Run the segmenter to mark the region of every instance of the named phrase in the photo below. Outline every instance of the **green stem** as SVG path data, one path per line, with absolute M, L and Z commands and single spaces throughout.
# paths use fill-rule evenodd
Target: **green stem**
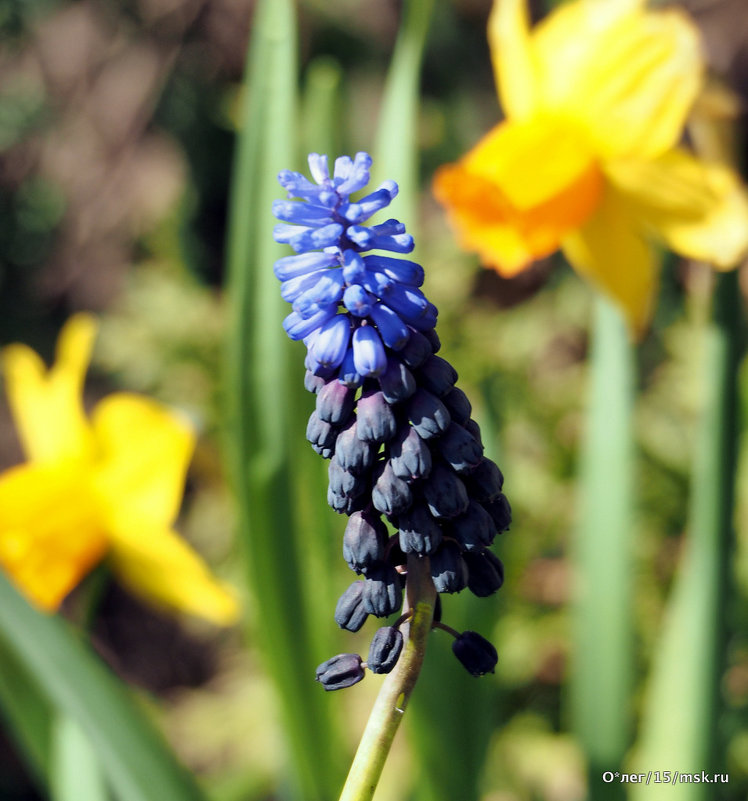
M 432 627 L 436 593 L 431 577 L 428 557 L 409 555 L 406 588 L 406 604 L 414 612 L 408 623 L 407 640 L 404 650 L 395 668 L 385 679 L 372 711 L 340 797 L 340 801 L 371 801 L 375 791 L 395 735 L 421 670 L 424 658 L 427 639 Z
M 632 349 L 621 314 L 602 296 L 596 302 L 585 435 L 580 464 L 581 493 L 579 519 L 572 548 L 576 585 L 572 623 L 573 640 L 570 703 L 573 729 L 587 757 L 589 777 L 589 799 L 624 798 L 620 785 L 602 785 L 599 778 L 603 771 L 620 770 L 630 736 L 631 726 L 629 697 L 632 667 L 631 570 L 632 548 L 632 407 L 634 368 Z

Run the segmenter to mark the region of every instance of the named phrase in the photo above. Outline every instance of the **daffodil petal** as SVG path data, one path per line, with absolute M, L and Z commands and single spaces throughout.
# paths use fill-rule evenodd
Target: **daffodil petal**
M 548 255 L 558 248 L 562 237 L 581 224 L 592 214 L 602 192 L 603 178 L 583 139 L 555 120 L 535 119 L 526 123 L 505 122 L 493 129 L 459 163 L 441 168 L 434 177 L 434 193 L 443 205 L 464 246 L 479 253 L 482 261 L 508 276 L 515 274 L 536 259 Z
M 525 119 L 530 115 L 535 107 L 536 83 L 532 51 L 530 47 L 530 30 L 526 0 L 495 0 L 488 22 L 488 38 L 497 90 L 506 116 L 513 119 Z
M 584 277 L 619 305 L 625 315 L 632 333 L 636 337 L 641 336 L 651 316 L 657 285 L 657 274 L 655 258 L 651 248 L 637 228 L 637 221 L 624 197 L 609 186 L 596 212 L 582 227 L 564 238 L 562 248 L 572 266 Z
M 31 601 L 44 610 L 51 611 L 57 609 L 64 598 L 105 554 L 107 545 L 95 496 L 74 463 L 62 463 L 58 465 L 27 464 L 5 471 L 0 476 L 0 566 Z
M 674 149 L 656 160 L 646 162 L 610 164 L 607 172 L 621 192 L 625 192 L 642 223 L 666 242 L 671 249 L 681 255 L 708 262 L 720 269 L 729 269 L 736 266 L 748 253 L 748 196 L 733 171 L 722 165 L 705 163 L 683 149 Z
M 549 15 L 533 34 L 532 43 L 541 105 L 584 123 L 601 157 L 650 158 L 661 154 L 677 143 L 688 113 L 701 87 L 703 58 L 698 31 L 685 15 L 675 10 L 647 11 L 628 3 L 575 0 Z
M 61 332 L 58 340 L 54 365 L 48 370 L 39 356 L 27 346 L 18 344 L 8 346 L 2 350 L 2 365 L 10 408 L 25 452 L 31 461 L 48 462 L 64 459 L 87 459 L 92 455 L 93 445 L 90 429 L 85 415 L 82 398 L 83 385 L 97 329 L 95 318 L 86 314 L 77 314 L 68 320 Z
M 119 529 L 110 533 L 111 539 L 110 561 L 114 572 L 124 585 L 145 601 L 169 610 L 182 612 L 196 616 L 218 625 L 230 625 L 239 618 L 239 606 L 231 588 L 215 579 L 206 565 L 184 540 L 168 528 L 140 526 L 127 530 Z
M 96 486 L 109 511 L 110 518 L 115 517 L 128 521 L 132 518 L 163 527 L 170 525 L 177 516 L 181 502 L 187 468 L 194 448 L 195 434 L 185 419 L 165 406 L 147 397 L 124 393 L 117 393 L 106 397 L 92 411 L 92 425 L 97 445 L 98 457 L 95 473 Z

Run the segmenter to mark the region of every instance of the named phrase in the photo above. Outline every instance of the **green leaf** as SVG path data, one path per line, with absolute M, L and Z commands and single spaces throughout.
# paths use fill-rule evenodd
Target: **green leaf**
M 577 588 L 572 609 L 572 645 L 570 691 L 572 727 L 588 759 L 590 800 L 623 798 L 621 786 L 600 783 L 601 772 L 620 770 L 631 732 L 630 695 L 632 680 L 632 552 L 633 530 L 632 454 L 633 448 L 632 411 L 635 370 L 632 349 L 623 319 L 617 309 L 601 296 L 596 301 L 585 430 L 580 469 L 579 521 L 571 553 Z
M 325 801 L 335 795 L 343 779 L 345 766 L 340 763 L 337 731 L 332 721 L 331 707 L 314 682 L 314 668 L 330 654 L 320 654 L 315 633 L 320 623 L 305 601 L 322 577 L 311 574 L 303 555 L 318 535 L 301 505 L 300 487 L 305 480 L 297 453 L 309 449 L 303 433 L 311 402 L 303 387 L 302 346 L 287 339 L 281 324 L 289 309 L 281 299 L 272 266 L 286 250 L 273 242 L 272 201 L 284 194 L 277 183 L 278 171 L 296 166 L 296 22 L 293 4 L 287 0 L 262 0 L 258 4 L 249 50 L 244 109 L 233 177 L 229 232 L 228 291 L 232 319 L 227 351 L 227 453 L 239 510 L 239 541 L 246 559 L 248 582 L 258 607 L 250 632 L 258 637 L 268 673 L 275 683 L 292 764 L 290 782 L 292 791 L 305 801 Z
M 108 801 L 109 797 L 95 751 L 89 739 L 74 720 L 65 714 L 57 715 L 53 725 L 53 746 L 51 778 L 51 801 Z
M 59 617 L 45 615 L 34 610 L 9 582 L 5 575 L 0 572 L 0 640 L 46 695 L 53 706 L 76 723 L 89 740 L 112 788 L 120 801 L 163 801 L 168 798 L 183 801 L 204 801 L 204 797 L 191 777 L 177 762 L 159 733 L 134 704 L 126 689 L 75 634 L 70 626 Z

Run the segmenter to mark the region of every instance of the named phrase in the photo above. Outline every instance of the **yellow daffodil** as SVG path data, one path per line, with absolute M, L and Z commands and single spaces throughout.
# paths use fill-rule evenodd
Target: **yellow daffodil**
M 649 320 L 657 287 L 656 260 L 650 244 L 658 239 L 679 254 L 708 262 L 720 269 L 733 268 L 748 250 L 748 200 L 735 175 L 726 166 L 700 161 L 678 145 L 688 113 L 702 85 L 703 61 L 697 29 L 678 10 L 649 11 L 640 0 L 574 0 L 560 7 L 531 31 L 525 0 L 495 0 L 489 23 L 489 40 L 497 85 L 506 118 L 457 163 L 440 168 L 435 178 L 435 194 L 444 206 L 465 247 L 478 252 L 484 262 L 506 276 L 514 275 L 532 262 L 561 248 L 575 269 L 621 305 L 633 331 L 639 335 Z
M 55 364 L 48 370 L 35 352 L 24 345 L 11 345 L 2 351 L 2 364 L 9 403 L 28 461 L 0 474 L 0 565 L 29 599 L 44 610 L 53 611 L 94 565 L 106 558 L 123 584 L 153 604 L 197 615 L 219 625 L 234 622 L 239 611 L 231 590 L 216 581 L 200 558 L 171 528 L 180 507 L 186 470 L 194 447 L 195 435 L 187 422 L 158 402 L 133 394 L 115 393 L 100 401 L 88 418 L 83 407 L 82 390 L 96 332 L 96 322 L 90 315 L 78 314 L 65 325 L 58 342 Z

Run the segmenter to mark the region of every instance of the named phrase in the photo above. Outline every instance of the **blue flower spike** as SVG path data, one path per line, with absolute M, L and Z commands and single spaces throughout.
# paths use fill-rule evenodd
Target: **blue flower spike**
M 372 159 L 362 151 L 352 157 L 340 156 L 331 167 L 326 155 L 312 154 L 307 159 L 312 180 L 300 173 L 284 169 L 278 179 L 288 198 L 273 202 L 275 240 L 295 251 L 277 260 L 274 266 L 283 299 L 293 306 L 283 325 L 290 339 L 303 341 L 307 349 L 305 387 L 316 396 L 316 407 L 309 420 L 307 438 L 318 453 L 330 461 L 327 501 L 336 512 L 350 516 L 343 543 L 344 559 L 359 577 L 342 595 L 334 615 L 340 627 L 358 631 L 369 616 L 389 617 L 401 608 L 409 558 L 430 559 L 432 580 L 438 593 L 455 593 L 467 588 L 481 598 L 498 590 L 503 582 L 503 565 L 488 548 L 511 521 L 511 508 L 502 490 L 503 477 L 498 467 L 483 455 L 483 446 L 468 398 L 456 385 L 458 373 L 446 359 L 435 355 L 441 346 L 435 330 L 438 312 L 423 292 L 424 270 L 416 261 L 401 257 L 414 251 L 414 239 L 397 219 L 367 225 L 370 218 L 387 207 L 398 194 L 398 184 L 388 180 L 367 194 Z M 492 645 L 473 632 L 461 634 L 438 621 L 433 625 L 455 636 L 454 653 L 472 675 L 484 675 L 496 663 Z M 327 690 L 341 689 L 362 680 L 366 665 L 357 654 L 336 655 L 318 668 L 317 678 Z M 375 633 L 369 657 L 371 673 L 393 670 L 403 647 L 399 627 L 408 614 Z

